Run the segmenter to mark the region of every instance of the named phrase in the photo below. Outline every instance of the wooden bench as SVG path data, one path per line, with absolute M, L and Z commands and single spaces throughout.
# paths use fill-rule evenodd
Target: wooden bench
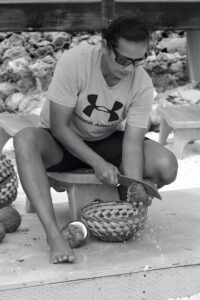
M 117 188 L 107 185 L 102 184 L 100 180 L 95 176 L 94 172 L 90 169 L 91 170 L 79 170 L 75 172 L 61 173 L 47 173 L 49 178 L 50 186 L 54 188 L 57 191 L 66 191 L 68 195 L 69 206 L 71 214 L 72 219 L 75 220 L 80 219 L 80 212 L 81 208 L 90 203 L 97 198 L 107 201 L 113 200 L 118 201 L 119 199 Z M 5 144 L 9 139 L 14 137 L 17 132 L 22 129 L 28 127 L 36 127 L 39 120 L 38 116 L 31 114 L 33 115 L 18 115 L 6 113 L 0 113 L 0 151 L 2 152 Z M 35 212 L 29 200 L 27 198 L 26 203 L 26 212 Z
M 173 146 L 173 150 L 177 158 L 182 158 L 184 148 L 188 142 L 200 139 L 200 105 L 189 105 L 187 106 L 176 107 L 174 106 L 164 106 L 166 107 L 161 106 L 158 108 L 158 112 L 161 116 L 161 120 L 159 136 L 159 142 L 164 145 L 166 142 L 169 134 L 173 129 L 174 133 Z

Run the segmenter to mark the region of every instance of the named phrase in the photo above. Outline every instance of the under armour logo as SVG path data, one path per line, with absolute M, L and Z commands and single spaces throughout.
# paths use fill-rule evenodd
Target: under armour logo
M 123 104 L 117 101 L 116 100 L 112 108 L 113 109 L 108 109 L 107 107 L 101 106 L 96 105 L 97 100 L 98 96 L 99 95 L 88 95 L 88 101 L 90 104 L 82 111 L 89 117 L 90 117 L 94 109 L 107 113 L 111 114 L 110 115 L 108 122 L 110 122 L 118 120 L 119 118 L 118 114 L 115 112 L 123 107 Z

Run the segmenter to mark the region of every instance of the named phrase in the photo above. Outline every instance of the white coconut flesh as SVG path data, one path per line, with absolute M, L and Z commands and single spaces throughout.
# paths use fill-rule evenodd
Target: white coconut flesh
M 84 238 L 85 239 L 86 238 L 88 233 L 87 230 L 86 226 L 81 222 L 79 221 L 73 221 L 75 222 L 71 222 L 70 225 L 74 225 L 80 227 L 82 232 L 83 232 Z

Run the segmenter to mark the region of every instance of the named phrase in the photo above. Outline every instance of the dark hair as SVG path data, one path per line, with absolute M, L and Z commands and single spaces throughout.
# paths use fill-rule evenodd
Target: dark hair
M 149 41 L 150 35 L 149 31 L 146 25 L 139 19 L 132 16 L 123 16 L 119 18 L 110 23 L 110 24 L 106 30 L 105 28 L 102 32 L 102 38 L 106 40 L 109 47 L 112 45 L 117 46 L 118 40 L 119 38 L 123 38 L 128 41 L 138 42 Z

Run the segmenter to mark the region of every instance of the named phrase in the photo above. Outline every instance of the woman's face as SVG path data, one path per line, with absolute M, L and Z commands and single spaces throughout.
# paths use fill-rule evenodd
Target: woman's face
M 105 56 L 106 60 L 107 67 L 110 73 L 117 78 L 120 79 L 125 76 L 129 73 L 133 71 L 136 67 L 144 62 L 146 58 L 147 47 L 148 45 L 147 41 L 141 42 L 136 42 L 128 41 L 122 38 L 119 38 L 118 43 L 119 44 L 115 47 L 111 45 L 111 49 L 107 47 L 107 51 Z

